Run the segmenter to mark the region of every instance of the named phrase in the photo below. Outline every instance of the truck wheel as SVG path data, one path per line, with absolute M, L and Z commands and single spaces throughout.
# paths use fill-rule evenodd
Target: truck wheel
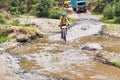
M 79 13 L 79 11 L 80 10 L 76 9 L 76 13 Z
M 76 8 L 73 7 L 73 11 L 76 11 Z
M 87 10 L 85 8 L 84 12 L 85 14 Z

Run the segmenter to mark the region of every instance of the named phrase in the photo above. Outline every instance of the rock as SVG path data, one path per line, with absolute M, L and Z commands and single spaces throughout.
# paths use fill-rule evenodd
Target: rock
M 19 42 L 25 42 L 29 41 L 29 39 L 27 35 L 23 34 L 19 34 L 16 39 L 18 43 Z
M 17 34 L 16 33 L 12 33 L 7 36 L 10 38 L 16 38 Z
M 102 50 L 103 49 L 102 46 L 96 43 L 88 43 L 86 44 L 80 49 L 84 50 L 88 50 L 93 51 Z

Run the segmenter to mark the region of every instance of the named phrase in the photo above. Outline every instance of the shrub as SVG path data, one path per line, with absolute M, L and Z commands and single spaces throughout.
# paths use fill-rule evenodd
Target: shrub
M 21 7 L 11 7 L 10 10 L 11 14 L 14 15 L 18 16 L 18 15 L 26 13 L 25 12 L 25 7 L 23 6 L 19 6 Z
M 115 22 L 118 23 L 120 23 L 120 17 L 117 17 Z
M 14 19 L 16 20 L 13 20 L 12 25 L 15 26 L 19 26 L 19 22 L 20 23 L 18 19 Z
M 49 9 L 50 11 L 53 6 L 54 0 L 39 0 L 39 2 L 36 8 L 36 15 L 39 17 L 48 17 L 49 15 Z
M 115 15 L 116 17 L 120 17 L 120 0 L 117 4 L 116 2 L 115 9 Z
M 111 5 L 107 5 L 104 9 L 103 12 L 104 18 L 107 19 L 113 19 L 115 14 L 114 8 L 115 9 L 113 5 L 111 8 Z
M 11 14 L 17 16 L 21 14 L 18 8 L 19 7 L 11 7 L 10 10 Z
M 51 10 L 49 14 L 49 17 L 53 19 L 59 19 L 62 13 L 62 11 L 55 10 Z
M 5 24 L 6 22 L 5 15 L 1 13 L 0 14 L 0 24 Z
M 115 61 L 117 62 L 113 62 L 113 66 L 114 65 L 118 67 L 120 67 L 120 61 Z
M 33 5 L 32 8 L 32 10 L 30 12 L 31 15 L 36 16 L 37 15 L 36 6 L 37 5 Z

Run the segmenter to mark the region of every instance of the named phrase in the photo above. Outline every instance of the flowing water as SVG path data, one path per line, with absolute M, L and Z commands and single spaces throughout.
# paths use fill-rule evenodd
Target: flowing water
M 20 55 L 22 58 L 21 62 L 20 60 L 20 65 L 24 70 L 33 71 L 40 74 L 48 76 L 53 76 L 58 78 L 58 80 L 60 80 L 62 77 L 63 79 L 64 80 L 120 80 L 120 68 L 118 68 L 108 65 L 103 64 L 98 62 L 94 60 L 95 55 L 94 57 L 95 52 L 89 51 L 83 51 L 81 50 L 81 46 L 87 43 L 98 43 L 103 46 L 104 50 L 106 50 L 110 52 L 120 52 L 119 47 L 120 47 L 119 40 L 120 39 L 109 38 L 102 36 L 93 36 L 93 35 L 98 33 L 101 29 L 102 27 L 102 23 L 99 22 L 96 18 L 85 16 L 86 17 L 78 21 L 75 21 L 78 23 L 69 30 L 68 31 L 67 40 L 66 44 L 63 40 L 60 39 L 60 35 L 59 33 L 55 34 L 46 34 L 43 39 L 39 39 L 29 44 L 27 44 L 23 46 L 9 51 L 12 55 Z M 49 80 L 47 79 L 41 79 L 44 80 Z M 51 80 L 55 80 L 53 79 L 48 79 Z

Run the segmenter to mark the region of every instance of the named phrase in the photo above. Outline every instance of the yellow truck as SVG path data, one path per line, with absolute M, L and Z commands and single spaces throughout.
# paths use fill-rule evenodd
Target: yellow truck
M 69 6 L 70 0 L 63 0 L 63 4 L 67 9 Z

